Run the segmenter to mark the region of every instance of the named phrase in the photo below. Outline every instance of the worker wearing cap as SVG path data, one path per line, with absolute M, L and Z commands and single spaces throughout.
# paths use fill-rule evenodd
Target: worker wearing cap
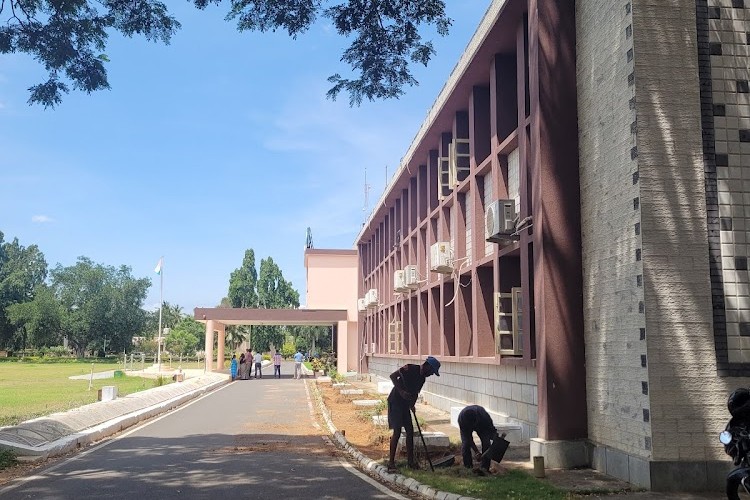
M 422 365 L 406 364 L 394 372 L 390 376 L 394 386 L 388 397 L 388 418 L 389 428 L 393 430 L 390 444 L 388 468 L 390 472 L 396 472 L 395 461 L 396 450 L 403 426 L 406 434 L 406 444 L 408 464 L 410 468 L 419 468 L 414 458 L 414 430 L 410 412 L 414 406 L 427 377 L 433 374 L 439 376 L 440 362 L 434 357 L 428 356 Z

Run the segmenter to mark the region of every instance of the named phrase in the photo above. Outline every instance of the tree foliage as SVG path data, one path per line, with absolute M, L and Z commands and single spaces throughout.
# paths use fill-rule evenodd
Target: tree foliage
M 445 14 L 444 0 L 231 0 L 226 19 L 235 22 L 239 31 L 266 31 L 285 30 L 293 39 L 305 32 L 320 18 L 330 20 L 338 33 L 352 42 L 340 58 L 355 72 L 351 79 L 336 73 L 328 79 L 334 85 L 327 93 L 334 100 L 341 91 L 347 92 L 352 105 L 361 103 L 363 99 L 395 98 L 403 94 L 403 87 L 417 84 L 410 70 L 411 63 L 427 64 L 435 52 L 431 42 L 422 39 L 423 26 L 432 27 L 442 37 L 448 33 L 451 21 Z M 119 32 L 128 37 L 138 35 L 150 40 L 169 43 L 181 24 L 167 12 L 166 5 L 156 0 L 0 0 L 0 53 L 24 53 L 38 61 L 47 71 L 47 80 L 30 87 L 29 103 L 52 107 L 62 102 L 62 96 L 72 89 L 90 92 L 108 88 L 106 45 L 110 32 Z M 196 7 L 204 10 L 210 3 L 221 5 L 223 0 L 192 0 Z
M 248 249 L 245 253 L 241 267 L 232 272 L 230 277 L 228 297 L 229 301 L 229 307 L 242 308 L 258 308 L 258 297 L 257 286 L 258 276 L 255 264 L 255 255 L 253 249 Z
M 255 255 L 253 249 L 248 249 L 245 253 L 241 267 L 231 273 L 230 278 L 228 296 L 226 300 L 230 307 L 274 309 L 299 307 L 299 294 L 289 281 L 285 280 L 281 270 L 271 257 L 261 260 L 259 272 L 255 266 Z M 255 350 L 266 351 L 273 345 L 278 348 L 283 344 L 288 328 L 282 326 L 268 325 L 229 328 L 227 340 L 235 348 L 245 338 L 250 339 L 250 344 Z
M 59 265 L 51 272 L 51 286 L 61 306 L 62 313 L 61 328 L 78 355 L 82 355 L 87 349 L 103 347 L 105 341 L 112 350 L 121 351 L 130 345 L 131 338 L 142 331 L 146 313 L 141 308 L 150 284 L 149 278 L 137 279 L 131 276 L 131 269 L 125 265 L 118 268 L 96 264 L 86 257 L 79 257 L 75 265 L 67 267 Z
M 257 285 L 259 305 L 261 308 L 272 309 L 299 308 L 299 293 L 293 287 L 291 283 L 285 280 L 281 270 L 271 257 L 261 260 L 260 270 Z M 282 345 L 285 339 L 287 331 L 286 327 L 274 325 L 253 326 L 252 333 L 252 341 L 254 349 L 265 351 L 269 349 L 271 344 L 277 347 Z
M 165 346 L 167 351 L 174 355 L 182 355 L 191 354 L 195 352 L 198 341 L 198 338 L 187 330 L 179 328 L 171 329 L 165 340 Z
M 318 354 L 327 351 L 331 349 L 331 328 L 324 326 L 298 326 L 294 328 L 295 341 L 297 348 L 303 352 L 309 352 L 313 354 Z
M 9 322 L 23 337 L 23 346 L 45 347 L 59 345 L 63 343 L 61 324 L 62 314 L 59 303 L 56 299 L 52 290 L 42 283 L 37 289 L 32 301 L 13 304 L 6 309 Z
M 42 253 L 35 244 L 25 248 L 20 244 L 17 238 L 10 242 L 4 242 L 4 235 L 0 231 L 0 346 L 15 348 L 23 347 L 25 338 L 18 322 L 11 323 L 7 316 L 7 308 L 15 304 L 22 304 L 33 300 L 35 292 L 44 281 L 48 271 L 46 262 Z M 21 315 L 33 313 L 26 311 L 16 311 Z

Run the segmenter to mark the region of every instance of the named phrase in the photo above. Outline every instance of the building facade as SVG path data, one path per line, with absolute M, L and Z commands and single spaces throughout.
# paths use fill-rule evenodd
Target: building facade
M 748 383 L 750 372 L 750 279 L 748 272 L 750 213 L 750 3 L 745 0 L 577 1 L 495 0 L 424 122 L 381 200 L 358 236 L 360 317 L 359 343 L 365 369 L 384 377 L 402 364 L 435 355 L 444 363 L 440 378 L 431 377 L 423 390 L 429 403 L 444 409 L 473 403 L 483 405 L 501 418 L 521 425 L 534 455 L 544 455 L 551 466 L 590 465 L 611 475 L 657 490 L 718 488 L 729 465 L 717 438 L 727 421 L 726 398 L 731 389 Z M 691 484 L 677 484 L 687 474 Z

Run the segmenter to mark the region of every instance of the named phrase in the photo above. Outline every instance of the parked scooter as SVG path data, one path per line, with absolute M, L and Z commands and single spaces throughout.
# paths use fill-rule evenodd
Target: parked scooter
M 743 491 L 750 494 L 750 463 L 748 455 L 750 454 L 750 389 L 740 388 L 732 392 L 728 400 L 728 408 L 732 417 L 724 430 L 720 435 L 720 441 L 724 446 L 725 452 L 732 457 L 735 468 L 726 476 L 726 493 L 728 500 L 740 500 L 739 491 Z

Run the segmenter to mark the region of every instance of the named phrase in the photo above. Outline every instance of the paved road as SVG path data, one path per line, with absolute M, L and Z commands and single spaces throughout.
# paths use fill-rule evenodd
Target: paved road
M 47 499 L 218 499 L 243 498 L 284 500 L 295 499 L 391 499 L 395 495 L 343 464 L 338 451 L 324 439 L 324 434 L 312 418 L 304 381 L 291 379 L 293 364 L 282 366 L 283 379 L 273 379 L 273 367 L 265 368 L 263 379 L 234 382 L 125 435 L 45 469 L 38 470 L 35 475 L 0 489 L 0 499 L 42 498 Z

